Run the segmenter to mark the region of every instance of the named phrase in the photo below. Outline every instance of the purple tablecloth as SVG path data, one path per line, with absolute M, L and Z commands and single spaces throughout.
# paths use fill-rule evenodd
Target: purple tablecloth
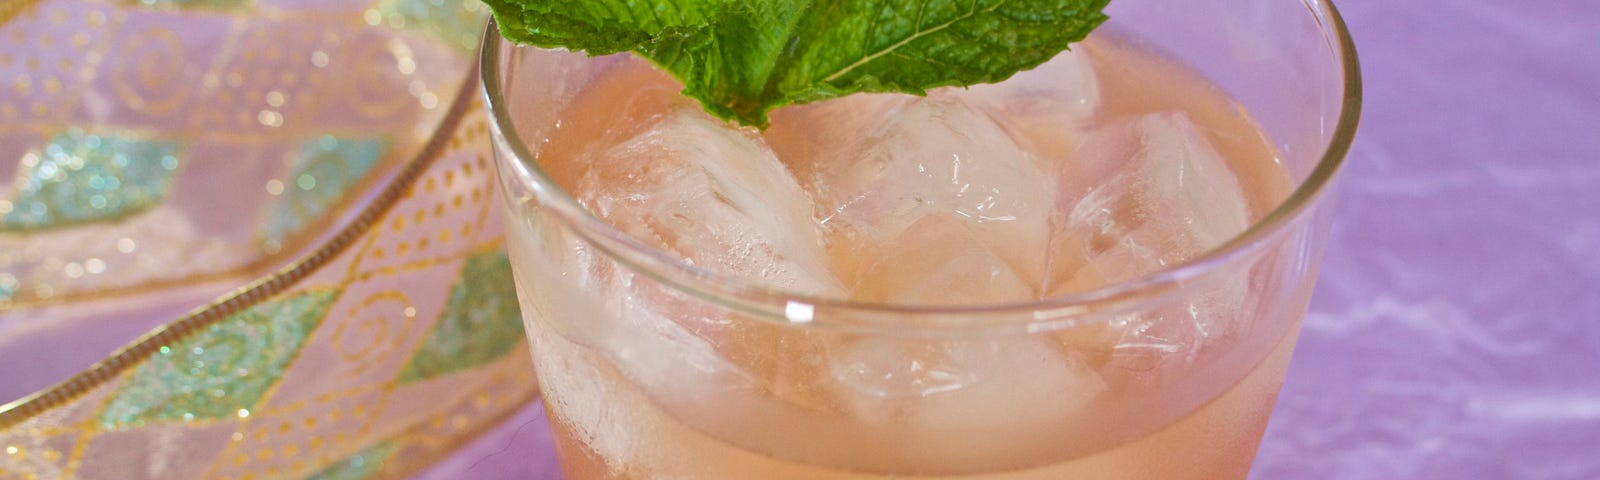
M 1341 5 L 1359 44 L 1366 78 L 1366 114 L 1339 193 L 1339 215 L 1316 296 L 1253 479 L 1505 479 L 1600 480 L 1600 308 L 1600 2 L 1593 0 L 1347 0 Z M 543 417 L 532 407 L 509 423 L 418 479 L 558 479 Z

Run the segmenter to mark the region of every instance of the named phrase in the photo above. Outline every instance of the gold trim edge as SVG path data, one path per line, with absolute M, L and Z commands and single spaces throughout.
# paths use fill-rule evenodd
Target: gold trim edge
M 181 340 L 230 316 L 282 292 L 320 269 L 349 248 L 374 227 L 420 178 L 422 173 L 444 154 L 449 141 L 458 129 L 478 89 L 476 68 L 469 68 L 450 109 L 426 144 L 360 215 L 322 246 L 271 274 L 261 278 L 144 335 L 78 374 L 50 387 L 0 406 L 0 430 L 9 429 L 35 416 L 67 403 L 114 378 L 157 352 L 160 346 Z

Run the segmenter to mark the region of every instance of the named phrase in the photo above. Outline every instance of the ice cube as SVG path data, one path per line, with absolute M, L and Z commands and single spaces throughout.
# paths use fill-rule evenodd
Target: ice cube
M 1108 390 L 1097 374 L 1078 359 L 1051 347 L 1043 338 L 1021 337 L 950 340 L 921 340 L 881 337 L 862 339 L 830 355 L 830 373 L 835 382 L 835 395 L 855 423 L 896 430 L 896 456 L 931 473 L 956 473 L 1003 464 L 1022 466 L 1035 464 L 1061 452 L 1064 440 L 1078 433 L 1071 425 L 1082 418 L 1087 406 Z
M 1100 106 L 1101 100 L 1099 81 L 1091 63 L 1091 58 L 1080 44 L 1072 50 L 1062 52 L 1050 60 L 1031 70 L 1020 72 L 1003 82 L 970 86 L 960 96 L 966 100 L 990 109 L 1006 118 L 1027 117 L 1049 117 L 1061 120 L 1081 121 L 1093 115 Z
M 609 223 L 637 238 L 676 255 L 697 266 L 748 280 L 770 288 L 813 294 L 837 294 L 839 286 L 827 269 L 821 238 L 808 197 L 788 171 L 754 134 L 711 118 L 692 105 L 679 105 L 650 129 L 587 159 L 591 168 L 580 182 L 578 198 Z
M 821 221 L 829 231 L 835 270 L 860 299 L 891 302 L 974 303 L 1034 299 L 1049 232 L 1049 216 L 1054 198 L 1052 182 L 1035 162 L 989 115 L 953 97 L 935 96 L 898 104 L 885 101 L 879 104 L 893 109 L 877 127 L 858 130 L 838 154 L 802 160 L 815 179 L 808 184 L 820 210 Z M 954 280 L 945 276 L 973 274 L 997 279 L 986 286 L 1010 283 L 1023 287 L 960 292 L 956 295 L 940 295 L 939 288 Z M 941 285 L 917 283 L 923 280 Z
M 1133 278 L 1185 262 L 1244 231 L 1250 223 L 1250 208 L 1236 177 L 1199 128 L 1182 112 L 1166 112 L 1145 115 L 1095 131 L 1078 154 L 1078 163 L 1099 163 L 1112 172 L 1072 206 L 1059 224 L 1054 252 L 1059 255 L 1077 255 L 1083 262 L 1083 271 L 1074 274 L 1085 277 L 1060 286 L 1070 291 Z
M 1082 131 L 1100 108 L 1101 100 L 1100 86 L 1085 46 L 1079 45 L 1072 51 L 1065 51 L 1037 68 L 1019 73 L 1004 82 L 972 86 L 966 90 L 952 89 L 939 92 L 956 96 L 1003 120 L 1003 126 L 1027 149 L 1040 157 L 1041 162 L 1051 165 L 1067 165 L 1082 136 Z M 1070 181 L 1079 175 L 1066 177 Z
M 1098 163 L 1110 173 L 1060 218 L 1052 248 L 1054 271 L 1049 289 L 1054 294 L 1084 291 L 1182 264 L 1244 231 L 1251 220 L 1248 202 L 1235 176 L 1202 131 L 1181 111 L 1145 115 L 1096 130 L 1078 153 L 1078 163 Z M 1112 343 L 1108 364 L 1127 371 L 1149 372 L 1194 360 L 1207 343 L 1238 328 L 1247 291 L 1244 274 L 1236 272 L 1230 278 L 1209 280 L 1173 304 L 1115 318 L 1095 335 Z
M 977 238 L 961 218 L 943 215 L 927 215 L 896 238 L 893 244 L 884 247 L 877 262 L 861 275 L 862 280 L 854 289 L 855 295 L 861 298 L 877 299 L 900 304 L 923 305 L 967 305 L 1004 300 L 1021 300 L 1020 296 L 1034 292 L 1033 284 L 1023 278 L 981 238 Z
M 816 167 L 839 161 L 850 161 L 858 154 L 862 135 L 881 129 L 900 108 L 918 100 L 915 96 L 899 94 L 858 94 L 822 102 L 781 108 L 771 113 L 771 125 L 762 135 L 805 188 L 810 189 L 817 180 Z
M 773 289 L 842 298 L 843 288 L 828 269 L 819 228 L 810 198 L 758 136 L 707 116 L 696 104 L 678 104 L 637 135 L 591 156 L 588 173 L 579 181 L 579 198 L 598 215 L 630 235 L 706 269 L 740 277 Z M 820 364 L 819 345 L 806 331 L 763 323 L 640 277 L 622 276 L 610 307 L 635 334 L 616 336 L 610 347 L 629 376 L 676 415 L 709 416 L 693 405 L 713 393 L 725 403 L 736 397 L 767 395 L 803 409 L 823 408 L 813 389 L 818 370 L 804 360 L 809 356 Z
M 1040 227 L 1036 221 L 1045 217 L 1050 207 L 1051 190 L 1038 166 L 988 115 L 956 99 L 929 97 L 900 108 L 883 128 L 864 137 L 853 160 L 834 159 L 818 167 L 820 176 L 816 186 L 826 215 L 821 221 L 853 225 L 880 239 L 897 236 L 922 217 L 930 214 L 963 216 L 969 224 L 1001 229 Z

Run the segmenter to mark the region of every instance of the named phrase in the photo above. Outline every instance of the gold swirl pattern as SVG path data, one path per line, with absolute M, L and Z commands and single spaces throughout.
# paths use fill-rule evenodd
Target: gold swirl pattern
M 73 128 L 172 142 L 185 165 L 159 204 L 139 209 L 145 213 L 103 216 L 99 221 L 32 221 L 27 228 L 61 236 L 55 242 L 0 232 L 0 246 L 31 261 L 0 258 L 0 311 L 166 289 L 223 279 L 259 276 L 304 252 L 314 238 L 334 225 L 325 220 L 348 212 L 353 199 L 374 188 L 375 179 L 392 175 L 399 161 L 416 151 L 441 120 L 443 100 L 461 87 L 459 71 L 471 64 L 471 53 L 437 39 L 428 23 L 417 22 L 415 31 L 367 22 L 380 5 L 350 0 L 301 5 L 280 2 L 59 0 L 36 2 L 10 10 L 0 36 L 0 203 L 0 210 L 18 210 L 13 195 L 22 183 L 18 160 L 43 151 L 58 134 Z M 303 156 L 301 146 L 329 136 L 343 140 L 382 139 L 383 152 L 373 165 L 317 181 L 313 205 L 281 198 L 294 193 L 299 174 L 284 174 Z M 483 18 L 481 8 L 471 1 L 429 2 L 433 10 Z M 256 230 L 262 218 L 227 213 L 273 204 L 284 210 L 263 212 L 276 226 L 264 232 Z M 206 262 L 166 262 L 182 251 L 215 252 Z M 87 265 L 105 266 L 76 276 Z M 368 165 L 368 159 L 351 159 L 352 165 Z
M 388 478 L 423 466 L 419 459 L 436 458 L 528 401 L 534 392 L 500 238 L 501 224 L 493 203 L 478 193 L 482 208 L 474 208 L 473 192 L 488 189 L 494 173 L 476 165 L 488 147 L 482 141 L 481 106 L 467 94 L 450 119 L 452 138 L 439 137 L 351 226 L 302 263 L 146 337 L 91 370 L 51 390 L 0 409 L 0 448 L 24 453 L 0 464 L 0 473 L 35 478 L 98 478 L 112 473 L 147 472 L 127 478 L 294 478 L 335 470 L 361 478 Z M 213 356 L 212 349 L 225 347 L 239 315 L 251 312 L 273 321 L 303 321 L 314 311 L 325 311 L 299 342 L 278 341 L 259 348 L 282 349 L 282 374 L 250 363 L 260 356 Z M 432 364 L 420 375 L 414 365 L 442 336 L 471 331 L 445 325 L 469 314 L 479 317 L 476 328 L 509 333 L 442 340 L 445 345 L 466 342 L 467 351 L 498 351 L 491 343 L 506 343 L 498 354 L 453 365 Z M 211 391 L 182 392 L 198 380 L 219 378 L 218 370 L 242 379 L 263 372 L 266 382 L 232 382 L 216 399 L 237 398 L 237 403 L 197 401 Z M 183 376 L 183 370 L 163 366 L 161 375 L 141 374 L 155 363 L 178 353 L 189 357 L 177 366 L 209 361 L 200 379 Z M 460 225 L 444 245 L 417 246 L 435 234 L 437 225 Z M 494 292 L 482 299 L 459 292 Z M 361 456 L 361 467 L 349 472 L 354 456 Z M 144 469 L 127 469 L 132 460 L 146 463 Z M 157 395 L 130 392 L 170 392 L 166 400 Z M 436 207 L 452 213 L 432 217 Z
M 114 89 L 120 100 L 133 110 L 156 115 L 173 112 L 184 102 L 189 91 L 181 81 L 175 81 L 167 72 L 182 71 L 188 62 L 185 48 L 180 37 L 169 27 L 162 25 L 149 27 L 135 35 L 126 43 L 121 45 L 113 58 L 122 60 L 113 63 L 110 71 Z M 141 59 L 136 63 L 125 59 Z
M 11 198 L 23 170 L 5 159 L 40 153 L 63 131 L 155 142 L 181 163 L 157 200 L 119 217 L 40 226 L 25 233 L 0 231 L 0 329 L 51 324 L 51 313 L 224 279 L 266 274 L 254 282 L 151 332 L 65 382 L 0 407 L 0 479 L 145 478 L 398 478 L 425 466 L 524 405 L 536 394 L 501 241 L 501 219 L 491 196 L 488 133 L 470 71 L 470 53 L 460 47 L 461 16 L 447 25 L 418 21 L 396 26 L 381 21 L 397 4 L 337 1 L 305 11 L 281 2 L 42 0 L 24 8 L 0 10 L 0 199 Z M 473 0 L 429 4 L 428 12 L 483 16 Z M 273 233 L 277 249 L 268 248 L 260 224 L 269 218 L 294 218 Z

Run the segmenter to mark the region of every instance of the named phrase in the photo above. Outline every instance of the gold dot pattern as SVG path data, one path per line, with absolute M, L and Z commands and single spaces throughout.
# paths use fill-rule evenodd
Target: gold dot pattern
M 508 354 L 480 366 L 405 384 L 395 383 L 396 371 L 423 345 L 468 257 L 500 248 L 501 220 L 493 200 L 488 141 L 481 106 L 451 112 L 449 99 L 436 108 L 405 107 L 421 116 L 452 114 L 452 139 L 428 162 L 406 194 L 333 259 L 306 265 L 307 275 L 282 288 L 211 309 L 240 308 L 313 290 L 336 289 L 343 292 L 261 400 L 228 416 L 201 421 L 168 420 L 108 429 L 96 421 L 132 368 L 154 355 L 152 347 L 136 348 L 107 363 L 110 369 L 85 379 L 58 403 L 32 403 L 0 416 L 0 456 L 15 445 L 16 455 L 0 458 L 0 478 L 140 478 L 148 471 L 157 478 L 303 478 L 380 444 L 391 452 L 377 476 L 398 479 L 446 453 L 532 399 L 535 387 L 522 342 Z M 346 136 L 404 124 L 406 133 L 419 120 L 368 118 L 391 107 L 379 103 L 367 110 L 333 101 L 297 104 L 317 74 L 301 70 L 229 68 L 246 48 L 259 50 L 261 62 L 322 64 L 331 69 L 349 60 L 363 33 L 346 33 L 335 46 L 317 28 L 298 29 L 275 44 L 249 43 L 248 33 L 262 22 L 313 24 L 362 21 L 357 17 L 342 19 L 284 17 L 280 12 L 247 19 L 216 11 L 129 10 L 107 1 L 42 3 L 72 6 L 55 16 L 45 7 L 18 16 L 18 22 L 87 22 L 101 28 L 85 37 L 51 35 L 50 49 L 103 45 L 149 58 L 148 66 L 88 55 L 66 63 L 44 57 L 35 62 L 40 71 L 63 68 L 89 73 L 77 80 L 29 78 L 29 95 L 83 93 L 85 80 L 106 103 L 93 107 L 112 117 L 139 119 L 139 135 L 163 134 L 190 139 L 205 129 L 208 143 L 189 150 L 218 160 L 272 157 L 268 150 L 246 147 L 278 143 L 303 128 Z M 403 83 L 409 103 L 448 86 L 432 68 L 441 50 L 409 43 L 414 73 L 402 76 L 392 37 L 374 38 L 388 53 L 386 71 L 373 70 L 366 78 Z M 0 156 L 12 142 L 35 142 L 66 118 L 51 122 L 0 120 Z M 103 238 L 107 251 L 136 256 L 153 247 L 143 238 Z M 158 15 L 178 15 L 209 26 L 163 31 L 153 19 Z M 33 66 L 13 48 L 0 48 L 0 68 L 27 69 Z M 30 102 L 9 109 L 19 117 L 34 113 Z M 221 112 L 204 123 L 192 118 L 200 111 Z M 90 115 L 86 102 L 62 115 Z M 0 27 L 0 45 L 12 38 L 11 25 Z M 271 195 L 265 182 L 248 186 L 259 195 Z M 187 36 L 196 31 L 213 32 L 206 43 Z M 175 89 L 163 81 L 178 78 L 178 82 L 191 88 Z M 192 327 L 173 326 L 164 331 L 178 335 Z M 413 90 L 410 81 L 432 74 Z M 0 176 L 10 173 L 0 158 Z M 269 59 L 268 46 L 282 53 Z M 0 104 L 17 98 L 0 94 Z
M 374 411 L 369 405 L 384 403 L 389 395 L 383 388 L 375 386 L 325 392 L 310 399 L 268 408 L 253 414 L 238 427 L 243 436 L 238 440 L 231 440 L 227 447 L 203 478 L 231 477 L 238 478 L 253 474 L 275 477 L 287 475 L 301 477 L 313 472 L 313 468 L 332 463 L 365 447 L 366 443 L 357 440 L 365 437 L 375 418 Z M 270 474 L 274 469 L 278 474 Z
M 268 134 L 277 129 L 303 131 L 323 126 L 310 121 L 320 115 L 332 96 L 332 78 L 328 68 L 317 68 L 310 65 L 311 52 L 340 49 L 349 34 L 332 30 L 327 25 L 312 21 L 251 22 L 248 26 L 238 24 L 243 21 L 230 20 L 235 34 L 231 44 L 219 48 L 233 52 L 217 68 L 191 84 L 200 84 L 201 90 L 193 112 L 190 129 L 210 128 L 245 134 Z
M 233 274 L 258 276 L 295 257 L 319 232 L 338 225 L 320 221 L 266 250 L 242 233 L 260 223 L 249 217 L 217 219 L 203 205 L 243 210 L 268 203 L 274 180 L 280 192 L 295 185 L 271 176 L 279 171 L 255 166 L 293 162 L 286 148 L 326 134 L 346 138 L 391 138 L 386 164 L 367 172 L 374 179 L 392 171 L 392 164 L 412 155 L 445 111 L 438 98 L 452 97 L 470 63 L 469 52 L 416 33 L 365 24 L 361 8 L 297 2 L 239 2 L 245 9 L 194 8 L 107 0 L 22 0 L 33 7 L 11 10 L 0 31 L 0 216 L 22 155 L 69 127 L 122 132 L 135 137 L 180 143 L 190 153 L 168 199 L 177 209 L 160 209 L 162 225 L 149 224 L 155 217 L 146 214 L 115 225 L 87 225 L 80 241 L 39 241 L 0 235 L 0 256 L 27 254 L 39 262 L 20 268 L 1 259 L 0 308 L 17 305 L 25 307 L 166 288 Z M 204 262 L 170 263 L 151 251 L 158 244 L 179 251 L 212 252 Z M 330 213 L 338 213 L 371 182 L 353 182 Z M 133 253 L 114 249 L 116 240 L 142 240 Z M 84 267 L 90 259 L 105 263 L 98 272 Z
M 20 438 L 0 436 L 0 479 L 19 478 L 58 478 L 66 471 L 66 462 L 76 434 L 68 433 L 52 436 L 28 437 Z
M 42 2 L 32 8 L 22 10 L 4 26 L 0 36 L 0 131 L 30 124 L 58 124 L 76 115 L 82 106 L 82 96 L 77 94 L 96 73 L 112 31 L 118 28 L 122 18 L 107 14 L 110 8 L 79 2 Z M 68 36 L 69 41 L 57 41 L 64 25 L 80 25 L 80 31 Z M 87 28 L 91 17 L 102 19 L 99 28 Z M 67 63 L 57 61 L 65 58 L 83 60 Z
M 487 123 L 480 117 L 469 116 L 464 121 L 459 134 L 451 140 L 435 171 L 422 178 L 407 195 L 408 199 L 431 198 L 425 202 L 414 202 L 390 216 L 383 225 L 386 235 L 379 241 L 366 247 L 351 266 L 351 279 L 360 280 L 390 272 L 427 267 L 430 259 L 442 257 L 458 258 L 482 248 L 482 244 L 471 240 L 480 236 L 491 209 L 488 192 L 493 185 L 493 173 L 489 164 L 489 154 L 479 149 L 488 141 Z
M 486 382 L 489 386 L 462 399 L 462 405 L 448 414 L 436 416 L 419 425 L 420 442 L 442 445 L 448 444 L 448 439 L 470 430 L 521 404 L 522 400 L 519 390 L 535 383 L 531 369 L 519 369 L 514 371 L 501 372 Z

